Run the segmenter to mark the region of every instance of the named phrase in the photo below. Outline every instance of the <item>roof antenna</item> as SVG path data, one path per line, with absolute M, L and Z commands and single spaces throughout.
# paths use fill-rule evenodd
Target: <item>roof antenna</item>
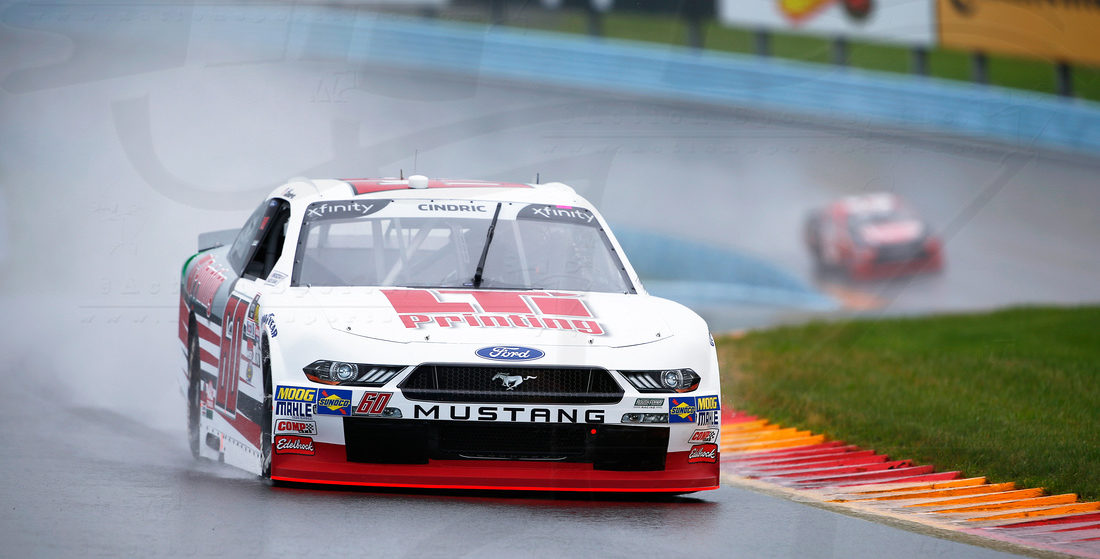
M 400 169 L 399 172 L 399 180 L 404 180 L 403 173 L 403 169 Z
M 540 184 L 540 173 L 537 172 L 536 175 L 536 184 Z

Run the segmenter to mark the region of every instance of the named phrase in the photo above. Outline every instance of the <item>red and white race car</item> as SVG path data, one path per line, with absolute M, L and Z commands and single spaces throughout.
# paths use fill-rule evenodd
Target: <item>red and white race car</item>
M 603 218 L 569 186 L 438 180 L 415 176 L 402 180 L 299 180 L 276 189 L 253 213 L 241 229 L 200 235 L 200 250 L 183 266 L 179 319 L 192 453 L 234 465 L 275 481 L 398 487 L 684 493 L 719 486 L 720 388 L 715 349 L 705 321 L 680 304 L 647 295 Z
M 942 243 L 927 223 L 916 216 L 897 195 L 886 193 L 876 193 L 843 198 L 811 213 L 805 224 L 805 241 L 819 271 L 842 271 L 850 279 L 863 280 L 942 270 Z

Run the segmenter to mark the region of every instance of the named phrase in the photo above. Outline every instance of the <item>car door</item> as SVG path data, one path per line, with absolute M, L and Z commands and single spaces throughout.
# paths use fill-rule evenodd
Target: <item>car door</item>
M 262 332 L 258 312 L 261 288 L 281 254 L 286 232 L 285 228 L 290 212 L 288 201 L 273 198 L 260 207 L 248 221 L 228 254 L 229 263 L 237 277 L 230 289 L 222 311 L 222 332 L 218 373 L 214 402 L 216 410 L 239 431 L 246 441 L 258 447 L 260 442 L 263 393 L 261 351 Z

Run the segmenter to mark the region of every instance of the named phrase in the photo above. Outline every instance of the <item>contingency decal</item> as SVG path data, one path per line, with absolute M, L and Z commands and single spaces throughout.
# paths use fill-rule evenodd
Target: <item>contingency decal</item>
M 705 429 L 703 430 L 695 430 L 690 438 L 688 442 L 693 444 L 708 443 L 718 443 L 719 431 L 716 429 Z
M 329 202 L 316 202 L 309 205 L 306 209 L 304 220 L 308 222 L 316 220 L 345 219 L 363 217 L 377 213 L 390 204 L 390 200 L 353 201 Z
M 314 407 L 317 400 L 317 390 L 312 388 L 304 388 L 289 386 L 278 386 L 274 395 L 274 415 L 302 419 L 312 419 L 314 412 Z
M 696 423 L 696 398 L 692 397 L 673 397 L 669 399 L 669 423 Z
M 274 439 L 274 450 L 276 454 L 284 454 L 315 455 L 313 439 L 309 437 L 296 436 L 292 435 L 277 435 Z
M 721 421 L 720 412 L 720 400 L 718 396 L 701 396 L 696 398 L 696 407 L 697 425 L 702 427 L 705 426 L 719 426 Z
M 716 463 L 718 460 L 718 446 L 715 444 L 694 445 L 690 450 L 688 457 L 688 463 Z
M 305 435 L 317 435 L 317 429 L 315 421 L 292 419 L 279 419 L 275 421 L 275 434 Z
M 404 326 L 411 329 L 427 327 L 460 328 L 527 328 L 547 330 L 571 330 L 590 335 L 601 335 L 606 332 L 579 295 L 559 292 L 532 292 L 407 289 L 383 289 L 382 293 L 387 297 Z
M 326 389 L 320 389 L 317 399 L 316 409 L 316 413 L 322 415 L 333 415 L 346 416 L 351 415 L 352 401 L 352 390 Z
M 564 222 L 595 227 L 600 225 L 591 211 L 583 208 L 569 206 L 538 204 L 531 204 L 518 211 L 516 218 L 518 220 L 551 221 Z
M 288 277 L 285 273 L 278 271 L 272 271 L 265 282 L 265 285 L 271 286 L 275 286 Z

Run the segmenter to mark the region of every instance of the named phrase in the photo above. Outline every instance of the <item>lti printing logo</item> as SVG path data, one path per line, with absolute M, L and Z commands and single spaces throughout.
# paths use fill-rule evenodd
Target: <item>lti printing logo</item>
M 692 397 L 674 397 L 669 399 L 669 423 L 696 423 L 696 398 Z
M 447 328 L 508 328 L 573 331 L 594 336 L 606 334 L 605 330 L 580 296 L 576 294 L 556 292 L 522 292 L 407 289 L 382 289 L 382 293 L 387 297 L 404 326 L 411 329 L 442 327 Z
M 478 349 L 475 353 L 481 358 L 499 361 L 528 361 L 540 359 L 546 354 L 539 349 L 520 346 L 492 346 Z
M 702 426 L 716 426 L 720 424 L 720 400 L 718 396 L 702 396 L 696 398 L 697 418 L 697 425 Z
M 715 444 L 694 445 L 690 450 L 688 458 L 688 463 L 716 463 L 718 459 L 718 446 Z
M 320 389 L 316 407 L 316 414 L 329 415 L 347 416 L 351 414 L 352 399 L 352 390 L 325 389 Z
M 276 454 L 285 454 L 314 455 L 315 452 L 312 438 L 299 436 L 286 436 L 280 435 L 275 437 L 274 444 L 274 449 Z

